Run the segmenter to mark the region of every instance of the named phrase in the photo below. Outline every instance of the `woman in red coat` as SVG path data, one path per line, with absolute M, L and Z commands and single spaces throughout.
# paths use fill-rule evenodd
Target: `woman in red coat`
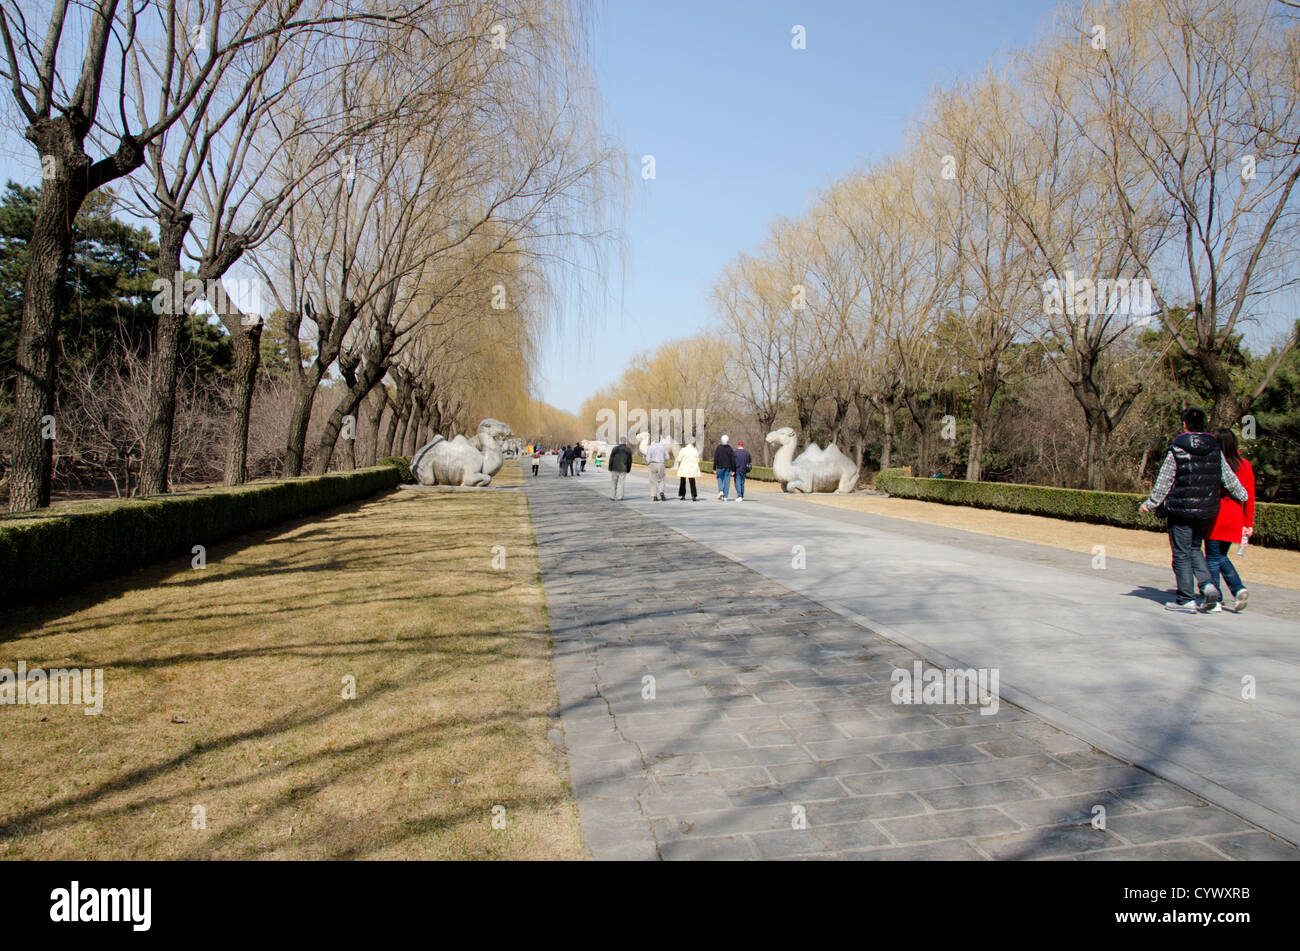
M 1224 457 L 1250 496 L 1244 506 L 1230 497 L 1222 498 L 1217 515 L 1205 533 L 1205 550 L 1207 565 L 1213 582 L 1222 592 L 1226 588 L 1220 584 L 1220 576 L 1235 598 L 1235 610 L 1239 612 L 1246 608 L 1248 592 L 1229 558 L 1232 544 L 1243 542 L 1253 534 L 1255 495 L 1255 481 L 1251 464 L 1240 456 L 1236 437 L 1230 430 L 1222 429 L 1214 433 Z M 1216 605 L 1213 611 L 1222 611 L 1222 605 Z

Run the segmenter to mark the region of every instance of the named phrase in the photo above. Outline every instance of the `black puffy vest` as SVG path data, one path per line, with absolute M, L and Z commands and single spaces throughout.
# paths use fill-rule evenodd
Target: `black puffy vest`
M 1170 451 L 1174 453 L 1177 468 L 1174 483 L 1163 505 L 1165 515 L 1187 519 L 1211 519 L 1217 514 L 1221 495 L 1222 467 L 1220 448 L 1212 435 L 1205 433 L 1182 433 L 1171 444 Z

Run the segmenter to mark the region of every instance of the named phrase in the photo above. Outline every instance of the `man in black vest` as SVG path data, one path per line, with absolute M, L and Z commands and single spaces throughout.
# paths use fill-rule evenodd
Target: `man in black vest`
M 1176 601 L 1165 604 L 1167 610 L 1191 613 L 1210 610 L 1222 597 L 1212 581 L 1202 549 L 1205 528 L 1218 512 L 1222 489 L 1244 504 L 1249 496 L 1221 452 L 1214 436 L 1204 431 L 1207 425 L 1207 414 L 1199 407 L 1190 407 L 1182 413 L 1183 430 L 1170 446 L 1150 495 L 1140 506 L 1143 512 L 1155 511 L 1166 518 L 1177 588 Z M 1196 601 L 1196 587 L 1199 583 L 1203 600 Z

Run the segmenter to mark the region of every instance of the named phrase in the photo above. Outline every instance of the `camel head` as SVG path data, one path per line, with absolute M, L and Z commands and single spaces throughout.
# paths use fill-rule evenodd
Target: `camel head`
M 502 439 L 514 435 L 509 425 L 499 420 L 492 418 L 488 418 L 481 421 L 478 427 L 477 431 L 479 435 L 490 435 L 496 439 Z
M 768 433 L 765 438 L 767 443 L 783 446 L 792 445 L 796 439 L 796 432 L 790 427 L 782 427 Z

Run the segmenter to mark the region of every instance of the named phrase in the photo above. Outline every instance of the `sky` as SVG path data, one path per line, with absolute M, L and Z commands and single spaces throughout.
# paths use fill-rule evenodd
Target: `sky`
M 919 113 L 932 89 L 980 71 L 993 56 L 1032 46 L 1055 0 L 607 0 L 594 30 L 594 58 L 601 90 L 635 173 L 626 221 L 627 260 L 613 276 L 609 305 L 580 329 L 572 322 L 546 342 L 537 379 L 543 400 L 574 413 L 592 392 L 614 381 L 635 354 L 706 328 L 715 319 L 709 298 L 715 278 L 730 259 L 759 245 L 776 215 L 799 215 L 816 191 L 865 163 L 890 155 L 901 147 L 909 121 Z M 656 178 L 643 181 L 640 172 L 642 155 L 654 155 Z M 792 29 L 805 27 L 806 49 L 792 49 Z

